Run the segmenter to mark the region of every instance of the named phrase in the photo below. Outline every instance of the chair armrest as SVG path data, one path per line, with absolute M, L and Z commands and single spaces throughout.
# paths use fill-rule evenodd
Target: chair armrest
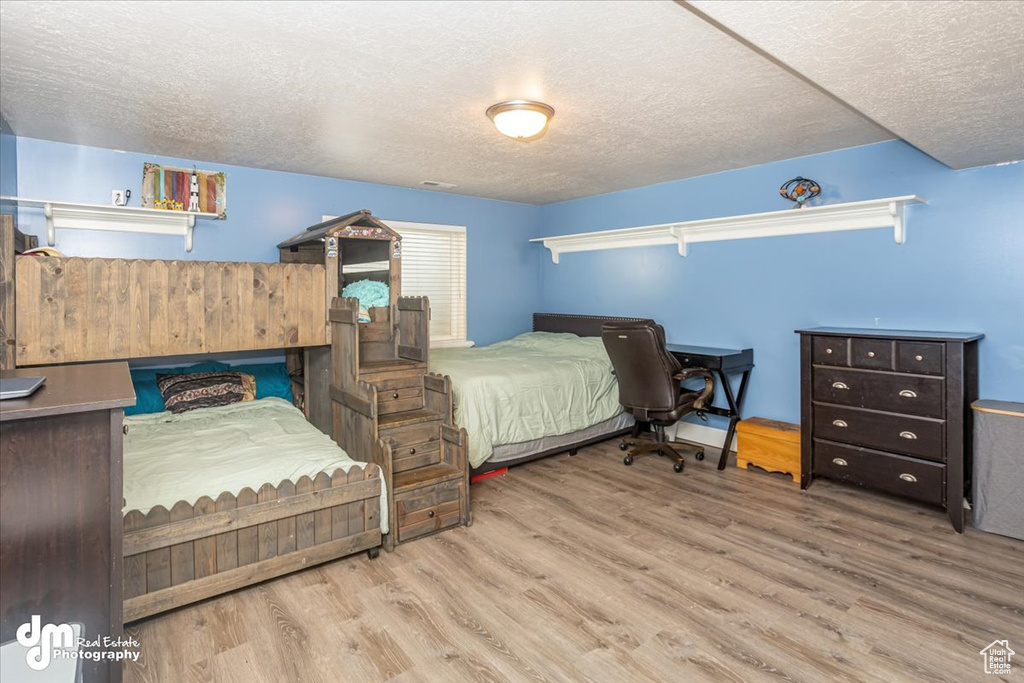
M 713 374 L 709 370 L 702 368 L 689 368 L 680 372 L 673 376 L 675 380 L 682 382 L 696 377 L 700 377 L 704 379 L 704 387 L 700 394 L 693 404 L 695 410 L 703 410 L 708 407 L 713 399 L 715 386 Z

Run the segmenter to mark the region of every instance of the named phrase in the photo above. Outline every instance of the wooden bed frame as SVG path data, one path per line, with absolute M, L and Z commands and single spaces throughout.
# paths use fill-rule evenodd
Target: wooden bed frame
M 38 365 L 274 349 L 330 347 L 325 266 L 305 263 L 245 263 L 16 256 L 33 242 L 16 230 L 9 215 L 0 220 L 0 369 Z M 125 623 L 367 549 L 374 558 L 383 544 L 380 526 L 380 495 L 384 472 L 377 462 L 390 462 L 390 448 L 379 439 L 347 454 L 366 466 L 278 483 L 241 491 L 237 497 L 227 492 L 176 503 L 169 511 L 160 505 L 144 515 L 135 509 L 123 516 L 124 618 Z
M 604 323 L 618 321 L 642 321 L 647 319 L 639 318 L 569 314 L 533 313 L 532 328 L 534 332 L 570 333 L 583 337 L 596 337 L 601 335 L 601 328 Z M 634 428 L 630 427 L 575 441 L 560 446 L 522 455 L 512 459 L 494 463 L 486 461 L 471 471 L 471 475 L 477 476 L 564 452 L 574 455 L 579 448 L 633 432 Z
M 169 510 L 159 505 L 144 515 L 135 509 L 124 515 L 124 619 L 125 623 L 364 550 L 376 557 L 382 544 L 380 518 L 381 468 L 370 462 L 364 468 L 352 467 L 347 474 L 339 469 L 329 475 L 323 471 L 312 479 L 305 475 L 295 482 L 284 480 L 276 487 L 266 483 L 256 491 L 245 487 L 237 497 L 225 491 L 214 500 L 204 495 L 193 504 L 181 500 Z

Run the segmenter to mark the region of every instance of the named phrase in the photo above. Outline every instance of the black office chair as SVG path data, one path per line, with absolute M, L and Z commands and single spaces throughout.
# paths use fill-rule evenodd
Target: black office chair
M 674 424 L 682 417 L 693 412 L 700 412 L 713 401 L 714 383 L 711 371 L 700 368 L 683 369 L 678 361 L 667 351 L 664 329 L 652 320 L 609 322 L 602 325 L 602 340 L 610 358 L 618 381 L 620 404 L 633 415 L 638 422 L 651 423 L 655 429 L 657 439 L 653 442 L 641 442 L 630 449 L 624 459 L 624 464 L 631 465 L 635 457 L 645 453 L 655 452 L 675 460 L 674 468 L 676 472 L 683 472 L 684 458 L 665 438 L 665 427 Z M 696 391 L 682 387 L 682 382 L 697 377 L 704 378 L 704 389 Z M 698 460 L 704 459 L 703 448 L 698 448 L 695 455 Z M 620 446 L 624 451 L 630 445 L 625 441 Z

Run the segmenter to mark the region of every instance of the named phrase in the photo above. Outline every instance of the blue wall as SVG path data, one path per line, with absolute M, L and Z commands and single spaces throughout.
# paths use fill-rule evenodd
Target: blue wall
M 467 291 L 468 338 L 485 345 L 527 330 L 538 299 L 540 262 L 535 249 L 527 240 L 538 232 L 540 209 L 535 206 L 426 191 L 196 161 L 137 154 L 26 138 L 17 138 L 17 194 L 22 197 L 108 204 L 111 189 L 132 189 L 131 206 L 139 205 L 144 161 L 225 171 L 227 175 L 227 220 L 200 220 L 196 226 L 193 252 L 185 253 L 182 238 L 110 232 L 58 230 L 56 247 L 67 255 L 162 259 L 185 259 L 277 262 L 276 244 L 321 220 L 323 214 L 342 214 L 366 207 L 384 219 L 463 225 L 467 227 Z M 45 244 L 45 222 L 41 209 L 20 210 L 19 229 L 39 236 Z
M 6 120 L 0 115 L 0 196 L 17 196 L 17 139 Z M 15 205 L 0 201 L 0 213 L 16 213 Z
M 649 316 L 665 325 L 669 341 L 721 347 L 754 347 L 756 368 L 752 374 L 745 414 L 799 422 L 798 328 L 824 325 L 984 332 L 980 350 L 980 389 L 983 398 L 1024 401 L 1024 164 L 953 171 L 901 141 L 893 141 L 545 206 L 541 211 L 543 234 L 550 235 L 646 225 L 782 209 L 791 205 L 776 193 L 781 183 L 799 174 L 821 182 L 825 202 L 852 201 L 911 194 L 927 198 L 928 204 L 908 209 L 908 243 L 897 246 L 889 229 L 692 244 L 685 259 L 671 246 L 562 255 L 560 265 L 553 265 L 543 250 L 541 307 L 547 311 Z

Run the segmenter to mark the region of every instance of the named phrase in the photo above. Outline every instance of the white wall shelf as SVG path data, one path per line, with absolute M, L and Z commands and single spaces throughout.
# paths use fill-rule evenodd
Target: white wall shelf
M 193 232 L 197 218 L 217 218 L 217 213 L 186 212 L 157 209 L 34 199 L 3 196 L 0 200 L 14 202 L 20 205 L 42 207 L 47 222 L 47 241 L 50 246 L 55 246 L 56 240 L 55 229 L 100 230 L 184 236 L 185 250 L 191 252 L 193 244 Z
M 542 243 L 551 253 L 552 261 L 557 264 L 562 253 L 661 245 L 676 245 L 680 256 L 686 256 L 689 244 L 703 242 L 852 230 L 886 228 L 893 229 L 895 242 L 902 245 L 906 238 L 905 206 L 927 202 L 923 198 L 913 195 L 887 198 L 684 222 L 537 238 L 529 241 Z

